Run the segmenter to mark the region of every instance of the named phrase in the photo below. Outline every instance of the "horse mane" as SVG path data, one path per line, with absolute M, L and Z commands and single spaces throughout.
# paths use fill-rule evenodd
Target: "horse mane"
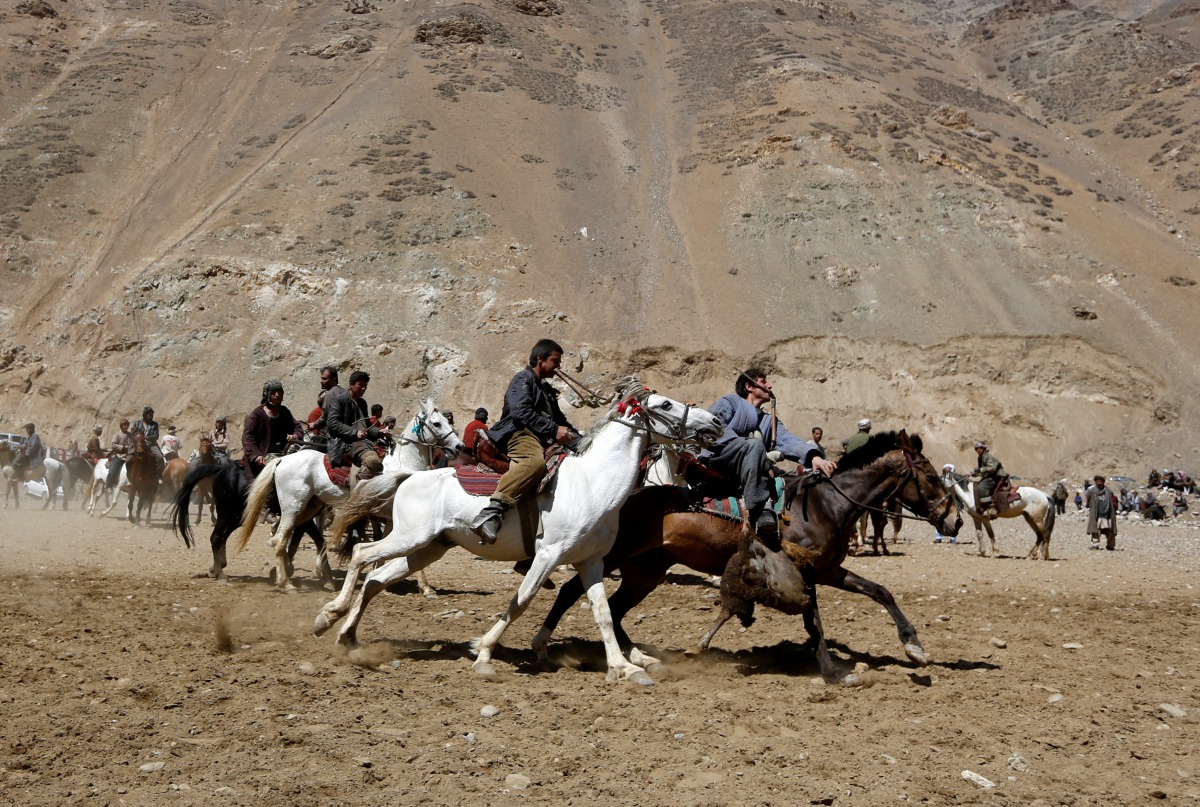
M 618 411 L 618 406 L 631 395 L 641 392 L 645 389 L 636 375 L 630 375 L 617 382 L 618 397 L 603 416 L 599 418 L 577 442 L 575 450 L 575 455 L 583 455 L 591 446 L 595 436 L 603 427 L 616 418 Z
M 838 461 L 838 465 L 835 475 L 865 467 L 876 461 L 891 451 L 900 449 L 899 433 L 894 431 L 887 431 L 872 435 L 863 446 L 845 455 Z M 923 451 L 923 443 L 919 435 L 912 434 L 908 436 L 912 448 L 919 453 Z

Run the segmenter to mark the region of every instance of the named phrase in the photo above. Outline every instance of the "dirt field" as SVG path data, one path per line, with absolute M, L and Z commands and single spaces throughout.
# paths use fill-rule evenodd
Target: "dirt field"
M 230 585 L 207 580 L 207 541 L 191 552 L 162 524 L 136 529 L 119 520 L 27 507 L 0 512 L 0 716 L 0 786 L 14 803 L 303 805 L 512 803 L 605 804 L 1072 804 L 1194 803 L 1200 796 L 1196 741 L 1200 533 L 1193 522 L 1162 527 L 1124 523 L 1119 552 L 1088 552 L 1081 522 L 1073 513 L 1059 521 L 1050 564 L 1019 559 L 1033 542 L 1023 522 L 1000 527 L 1001 558 L 979 559 L 972 544 L 934 545 L 930 528 L 909 524 L 894 557 L 851 559 L 851 567 L 890 587 L 918 629 L 934 664 L 917 670 L 905 658 L 886 614 L 864 598 L 821 589 L 824 623 L 840 662 L 869 666 L 865 687 L 846 688 L 821 684 L 799 620 L 764 611 L 750 631 L 728 624 L 702 662 L 681 656 L 713 618 L 716 591 L 681 568 L 630 617 L 630 633 L 667 657 L 671 673 L 652 688 L 605 684 L 598 634 L 587 610 L 574 610 L 560 630 L 558 672 L 537 672 L 528 642 L 549 605 L 548 591 L 509 632 L 497 665 L 507 673 L 496 683 L 472 675 L 466 643 L 490 625 L 518 584 L 510 570 L 454 552 L 429 571 L 441 599 L 410 593 L 377 597 L 360 630 L 370 667 L 336 657 L 331 639 L 311 636 L 312 619 L 329 594 L 307 585 L 296 595 L 279 595 L 267 584 L 265 536 L 230 562 Z M 315 557 L 310 547 L 298 558 L 298 578 L 310 582 Z M 963 778 L 966 770 L 996 783 L 990 790 Z

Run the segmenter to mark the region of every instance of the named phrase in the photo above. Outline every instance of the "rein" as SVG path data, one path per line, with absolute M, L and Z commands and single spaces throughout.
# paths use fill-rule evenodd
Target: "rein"
M 401 436 L 395 441 L 398 445 L 413 444 L 429 449 L 429 456 L 427 460 L 427 464 L 432 461 L 432 450 L 436 448 L 444 448 L 452 454 L 458 454 L 448 447 L 443 445 L 440 438 L 428 425 L 425 416 L 419 415 L 415 419 L 415 426 L 409 432 L 414 436 L 410 437 L 406 434 Z M 427 442 L 424 437 L 427 430 L 432 438 Z
M 909 520 L 926 521 L 928 516 L 924 517 L 908 514 L 904 512 L 893 513 L 882 507 L 869 505 L 856 500 L 844 491 L 833 479 L 822 474 L 810 473 L 809 478 L 816 477 L 815 482 L 826 482 L 832 486 L 835 491 L 851 504 L 865 511 L 880 513 L 890 517 L 896 517 Z M 894 497 L 908 484 L 916 481 L 916 467 L 919 463 L 906 450 L 905 455 L 907 467 L 904 474 L 894 492 L 887 499 Z M 954 494 L 949 491 L 939 499 L 929 504 L 927 508 L 930 514 Z M 805 520 L 807 520 L 807 487 L 802 505 Z M 925 499 L 918 483 L 918 492 L 924 503 Z M 928 463 L 928 460 L 923 458 L 923 462 Z

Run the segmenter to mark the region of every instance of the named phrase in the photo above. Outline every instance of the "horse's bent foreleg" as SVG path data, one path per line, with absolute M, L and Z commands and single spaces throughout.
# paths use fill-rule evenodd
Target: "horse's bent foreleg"
M 929 661 L 914 627 L 899 608 L 893 596 L 887 588 L 839 566 L 817 572 L 814 577 L 816 583 L 867 596 L 887 610 L 897 628 L 899 638 L 909 659 L 920 666 L 927 666 Z
M 409 543 L 401 540 L 393 533 L 383 540 L 378 542 L 357 544 L 353 547 L 341 589 L 335 598 L 323 606 L 314 623 L 314 634 L 320 636 L 348 612 L 355 594 L 355 588 L 362 573 L 366 567 L 396 559 L 408 552 L 413 555 L 417 550 L 412 550 Z
M 448 550 L 450 545 L 438 542 L 434 542 L 418 549 L 407 557 L 393 558 L 369 573 L 351 608 L 337 636 L 336 643 L 341 647 L 347 650 L 357 647 L 357 627 L 368 604 L 378 593 L 441 558 Z M 325 613 L 324 609 L 318 616 L 318 627 Z

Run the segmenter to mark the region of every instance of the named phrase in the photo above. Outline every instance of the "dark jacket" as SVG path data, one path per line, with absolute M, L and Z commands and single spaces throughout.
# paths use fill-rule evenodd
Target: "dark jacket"
M 244 465 L 249 475 L 254 476 L 262 469 L 254 460 L 266 456 L 272 448 L 279 450 L 286 444 L 286 438 L 290 435 L 300 438 L 303 434 L 301 425 L 294 418 L 286 406 L 280 406 L 277 417 L 271 418 L 264 405 L 260 405 L 248 415 L 243 426 L 242 443 L 244 458 Z
M 335 387 L 327 393 L 323 408 L 324 432 L 327 436 L 340 438 L 347 445 L 358 440 L 356 423 L 361 420 L 366 421 L 368 417 L 368 407 L 364 397 L 355 401 L 348 390 Z
M 558 404 L 558 392 L 547 382 L 538 378 L 531 367 L 527 366 L 516 374 L 510 383 L 505 394 L 502 417 L 488 432 L 490 438 L 501 452 L 506 452 L 509 439 L 520 429 L 529 429 L 546 447 L 555 441 L 558 426 L 565 426 L 574 429 L 562 413 Z
M 346 391 L 338 385 L 335 385 L 326 391 L 323 399 L 321 415 L 316 422 L 312 424 L 312 429 L 319 430 L 323 433 L 326 427 L 326 423 L 328 410 L 328 406 L 332 399 L 341 393 Z

